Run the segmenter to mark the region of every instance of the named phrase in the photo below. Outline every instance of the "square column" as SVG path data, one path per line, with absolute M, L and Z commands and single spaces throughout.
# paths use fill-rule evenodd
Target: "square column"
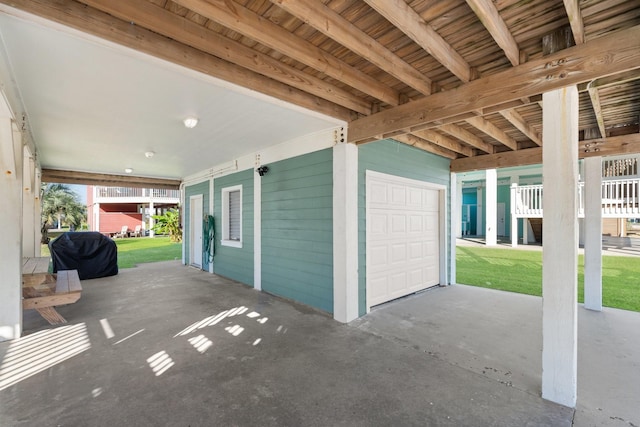
M 577 394 L 577 281 L 578 247 L 577 197 L 578 187 L 578 120 L 579 98 L 577 88 L 574 86 L 543 93 L 543 181 L 544 185 L 543 202 L 544 210 L 543 233 L 544 238 L 543 253 L 543 311 L 542 398 L 570 407 L 575 407 Z
M 493 246 L 497 245 L 497 173 L 496 169 L 486 170 L 486 195 L 485 210 L 486 214 L 485 229 L 485 241 L 487 246 Z
M 584 160 L 585 172 L 585 216 L 584 225 L 585 231 L 584 240 L 584 306 L 589 310 L 602 311 L 602 193 L 601 189 L 602 183 L 602 157 L 589 157 Z
M 34 187 L 35 183 L 35 162 L 26 146 L 23 150 L 23 207 L 22 209 L 23 213 L 22 217 L 23 223 L 23 257 L 36 257 L 36 229 L 39 229 L 39 218 L 35 218 L 36 204 L 36 197 L 37 191 Z
M 345 143 L 338 143 L 333 148 L 333 257 L 334 319 L 340 322 L 347 323 L 357 318 L 359 313 L 358 298 L 358 159 L 358 148 L 355 144 Z
M 518 177 L 511 177 L 510 184 L 511 184 L 510 193 L 510 203 L 511 207 L 510 212 L 510 230 L 511 244 L 514 248 L 518 246 L 518 219 L 516 215 L 516 207 L 517 203 L 516 196 L 516 189 L 518 185 Z
M 450 264 L 449 283 L 452 284 L 456 283 L 456 237 L 461 235 L 461 202 L 462 198 L 461 187 L 461 183 L 457 181 L 457 173 L 450 173 L 450 203 L 451 207 L 450 222 L 450 252 L 451 260 Z
M 23 206 L 22 202 L 23 192 L 22 184 L 23 176 L 23 151 L 21 135 L 13 126 L 11 118 L 7 116 L 0 116 L 0 201 L 0 224 L 5 225 L 3 233 L 2 244 L 0 244 L 0 283 L 0 341 L 19 338 L 22 332 L 22 213 Z M 0 104 L 4 101 L 0 97 Z M 2 105 L 0 105 L 0 112 L 2 112 Z

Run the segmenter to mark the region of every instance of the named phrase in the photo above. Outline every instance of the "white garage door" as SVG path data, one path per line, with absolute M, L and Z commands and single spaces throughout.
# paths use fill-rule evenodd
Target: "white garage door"
M 367 230 L 367 307 L 374 306 L 438 284 L 440 259 L 439 190 L 430 184 L 383 174 L 368 172 L 366 182 L 367 212 L 366 224 Z

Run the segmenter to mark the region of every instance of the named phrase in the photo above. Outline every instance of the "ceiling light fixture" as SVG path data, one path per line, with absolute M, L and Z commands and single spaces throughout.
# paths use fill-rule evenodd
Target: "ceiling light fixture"
M 145 155 L 145 157 L 150 158 L 154 156 L 155 154 L 155 152 L 153 151 L 148 151 L 144 153 Z
M 133 169 L 131 168 L 127 168 L 123 171 L 125 171 L 125 173 L 129 174 L 133 172 Z
M 198 123 L 198 119 L 194 117 L 186 117 L 183 122 L 185 126 L 186 127 L 190 129 L 195 127 Z

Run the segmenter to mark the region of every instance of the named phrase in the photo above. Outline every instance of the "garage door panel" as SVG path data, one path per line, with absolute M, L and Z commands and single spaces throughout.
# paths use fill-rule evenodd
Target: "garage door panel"
M 440 238 L 439 209 L 439 190 L 428 188 L 429 184 L 413 184 L 408 181 L 399 184 L 398 178 L 389 178 L 367 176 L 367 249 L 368 253 L 367 276 L 367 304 L 372 306 L 439 284 L 439 252 Z M 370 196 L 370 192 L 377 193 Z

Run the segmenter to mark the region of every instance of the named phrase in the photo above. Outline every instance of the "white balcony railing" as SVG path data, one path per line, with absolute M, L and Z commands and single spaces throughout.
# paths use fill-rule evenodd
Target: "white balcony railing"
M 95 195 L 96 199 L 126 198 L 133 199 L 143 199 L 147 200 L 152 199 L 166 199 L 179 200 L 180 196 L 180 190 L 160 189 L 135 188 L 121 187 L 111 187 L 95 186 Z
M 633 218 L 640 217 L 640 178 L 608 180 L 602 182 L 601 190 L 602 198 L 602 218 Z M 520 186 L 512 183 L 511 191 L 512 201 L 511 214 L 519 218 L 543 218 L 543 185 L 530 185 Z M 578 186 L 578 217 L 584 217 L 584 182 L 580 182 Z

